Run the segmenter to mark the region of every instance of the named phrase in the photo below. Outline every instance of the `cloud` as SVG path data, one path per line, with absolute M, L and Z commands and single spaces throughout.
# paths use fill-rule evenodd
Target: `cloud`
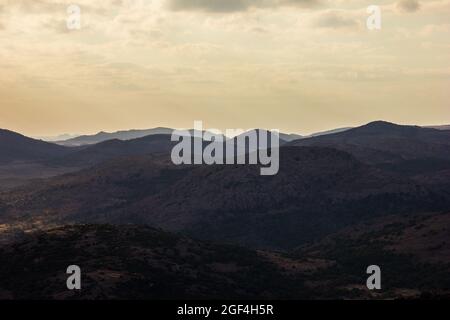
M 269 33 L 268 29 L 261 27 L 256 26 L 249 28 L 248 31 L 260 34 L 265 34 Z
M 401 11 L 406 12 L 415 12 L 419 10 L 420 9 L 420 5 L 419 1 L 415 0 L 402 0 L 397 3 L 397 6 Z
M 352 16 L 347 16 L 344 12 L 338 11 L 328 11 L 318 16 L 315 20 L 314 19 L 312 26 L 320 28 L 340 29 L 347 28 L 351 28 L 358 29 L 360 26 L 360 21 Z
M 450 33 L 450 24 L 429 24 L 422 28 L 422 30 L 418 33 L 422 36 L 427 37 L 431 36 L 435 34 L 446 34 Z
M 57 33 L 66 33 L 70 32 L 70 31 L 67 26 L 66 20 L 64 19 L 46 19 L 42 26 L 47 29 L 51 30 Z
M 56 2 L 52 1 L 42 0 L 13 0 L 15 1 L 10 0 L 6 0 L 3 5 L 6 10 L 14 8 L 17 9 L 21 12 L 30 14 L 41 13 L 45 12 L 50 13 L 62 10 L 65 8 L 63 3 Z
M 220 12 L 226 12 L 243 11 L 256 4 L 261 5 L 263 1 L 257 0 L 250 1 L 246 0 L 229 0 L 225 1 L 219 0 L 169 0 L 169 6 L 171 10 L 178 11 L 197 11 Z
M 246 11 L 252 8 L 260 8 L 277 7 L 288 6 L 311 7 L 318 6 L 321 2 L 321 0 L 224 0 L 168 0 L 168 5 L 171 10 L 176 11 L 200 11 L 209 12 L 226 13 L 242 11 Z
M 68 6 L 73 4 L 78 5 L 82 8 L 83 12 L 86 12 L 99 14 L 103 14 L 112 8 L 118 7 L 122 5 L 122 0 L 112 0 L 104 1 L 99 4 L 92 4 L 91 1 L 83 0 L 72 1 L 68 0 L 4 0 L 4 3 L 0 5 L 0 10 L 9 10 L 14 9 L 22 13 L 29 14 L 51 14 L 65 12 Z

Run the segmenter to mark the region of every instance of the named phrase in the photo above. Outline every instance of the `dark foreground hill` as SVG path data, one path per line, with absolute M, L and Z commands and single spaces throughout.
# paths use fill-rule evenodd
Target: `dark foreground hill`
M 60 227 L 32 233 L 6 246 L 0 246 L 0 260 L 8 262 L 0 264 L 0 299 L 224 299 L 368 299 L 429 298 L 448 297 L 449 291 L 450 268 L 444 240 L 448 242 L 449 214 L 417 218 L 413 216 L 405 216 L 402 222 L 378 223 L 354 234 L 349 231 L 330 237 L 316 245 L 299 249 L 290 254 L 265 251 L 254 251 L 234 246 L 204 242 L 142 226 L 81 225 Z M 382 272 L 382 291 L 369 291 L 365 285 L 368 276 L 364 271 L 371 264 L 380 265 Z M 71 291 L 66 288 L 67 266 L 76 264 L 81 268 L 81 291 Z
M 9 263 L 0 265 L 0 298 L 33 299 L 145 299 L 228 298 L 268 298 L 296 296 L 302 292 L 302 284 L 298 279 L 293 282 L 278 269 L 276 265 L 256 252 L 242 248 L 196 241 L 147 227 L 95 225 L 77 225 L 57 228 L 49 231 L 36 233 L 19 242 L 0 248 L 0 258 Z M 74 264 L 80 266 L 82 273 L 82 290 L 77 293 L 66 289 L 66 268 Z
M 450 212 L 443 212 L 438 214 L 403 215 L 388 216 L 371 220 L 342 230 L 319 241 L 315 244 L 303 247 L 295 251 L 290 257 L 295 260 L 306 256 L 310 259 L 324 260 L 334 265 L 329 268 L 323 268 L 314 273 L 312 283 L 316 282 L 317 288 L 322 287 L 323 291 L 327 288 L 344 289 L 340 294 L 349 297 L 353 295 L 358 296 L 364 292 L 365 287 L 357 283 L 363 278 L 359 271 L 370 265 L 376 265 L 380 267 L 382 275 L 382 289 L 393 289 L 392 294 L 397 297 L 420 297 L 424 299 L 450 298 Z
M 168 157 L 154 155 L 116 160 L 79 172 L 58 177 L 0 196 L 0 223 L 26 223 L 128 223 L 148 224 L 173 231 L 181 231 L 198 238 L 237 243 L 259 248 L 275 248 L 288 249 L 319 238 L 345 227 L 374 217 L 392 214 L 428 212 L 450 209 L 450 197 L 446 182 L 433 177 L 428 180 L 422 177 L 420 181 L 366 165 L 345 152 L 327 148 L 309 147 L 281 147 L 279 174 L 272 176 L 260 176 L 259 166 L 239 165 L 195 166 L 174 166 Z

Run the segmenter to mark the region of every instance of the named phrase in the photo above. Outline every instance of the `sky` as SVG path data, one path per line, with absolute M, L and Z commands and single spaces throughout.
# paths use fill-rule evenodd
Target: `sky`
M 433 125 L 450 123 L 450 0 L 383 0 L 121 0 L 0 0 L 0 127 L 33 136 L 45 136 L 66 133 L 83 134 L 124 129 L 157 127 L 190 128 L 195 120 L 202 120 L 205 128 L 263 128 L 303 134 L 335 128 L 360 125 L 375 120 L 383 120 L 405 124 Z M 369 30 L 366 25 L 369 5 L 377 5 L 381 10 L 381 30 Z M 67 10 L 72 3 L 80 8 L 80 29 L 74 28 L 73 11 Z

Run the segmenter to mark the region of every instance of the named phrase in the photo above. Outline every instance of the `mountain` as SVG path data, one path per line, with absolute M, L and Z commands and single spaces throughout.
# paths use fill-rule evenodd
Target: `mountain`
M 107 161 L 119 158 L 123 158 L 137 156 L 153 154 L 163 154 L 167 156 L 171 154 L 173 148 L 179 141 L 172 141 L 172 135 L 162 134 L 154 134 L 135 139 L 125 140 L 109 140 L 92 145 L 81 146 L 66 156 L 58 157 L 52 159 L 47 162 L 48 165 L 62 167 L 89 167 Z M 191 143 L 192 153 L 194 153 L 194 142 L 199 138 L 192 138 Z M 202 141 L 203 148 L 210 143 L 209 141 Z M 194 134 L 192 130 L 191 137 Z
M 81 136 L 77 134 L 59 134 L 61 135 L 51 136 L 46 136 L 34 137 L 37 139 L 49 142 L 56 142 L 64 140 L 66 140 L 78 137 L 79 136 Z
M 64 141 L 56 141 L 57 144 L 69 146 L 78 146 L 95 144 L 109 140 L 130 140 L 139 138 L 144 137 L 150 135 L 170 135 L 173 133 L 173 129 L 163 128 L 154 128 L 156 129 L 142 130 L 137 130 L 121 131 L 113 133 L 107 133 L 101 132 L 95 135 L 89 136 L 80 136 L 73 139 L 69 139 Z M 302 136 L 295 134 L 291 134 L 279 133 L 280 139 L 287 142 L 302 138 Z M 195 130 L 190 128 L 189 133 L 194 137 Z M 225 140 L 229 139 L 222 135 L 223 139 Z M 203 134 L 208 131 L 202 131 L 202 135 Z
M 115 139 L 120 140 L 129 140 L 144 137 L 150 135 L 162 135 L 160 134 L 168 135 L 172 134 L 173 129 L 167 128 L 159 127 L 158 128 L 135 130 L 137 129 L 120 131 L 110 133 L 106 132 L 100 132 L 94 135 L 84 135 L 69 139 L 55 142 L 60 145 L 71 146 L 76 146 L 89 145 Z
M 87 167 L 109 160 L 117 158 L 159 153 L 170 155 L 172 149 L 179 141 L 171 141 L 172 134 L 153 134 L 139 138 L 126 140 L 121 140 L 115 139 L 102 142 L 92 145 L 86 145 L 78 147 L 66 156 L 54 158 L 48 161 L 48 165 L 65 167 L 68 166 Z M 258 148 L 248 148 L 248 141 L 246 150 L 238 150 L 235 145 L 235 154 L 250 153 L 256 151 Z M 196 132 L 192 128 L 189 133 L 192 138 Z M 203 148 L 211 142 L 204 140 L 202 144 Z M 288 142 L 280 139 L 280 146 Z M 236 137 L 231 139 L 235 142 L 239 139 Z M 223 141 L 229 140 L 224 136 L 222 136 Z M 204 134 L 206 131 L 197 133 L 200 135 Z M 270 146 L 270 136 L 268 140 Z M 224 156 L 226 155 L 224 148 Z M 194 152 L 193 147 L 191 152 Z M 225 142 L 223 146 L 225 149 Z
M 152 135 L 130 140 L 111 140 L 91 145 L 67 148 L 38 141 L 8 132 L 1 135 L 4 145 L 20 146 L 19 151 L 9 152 L 15 159 L 27 159 L 25 152 L 41 146 L 63 150 L 45 153 L 29 152 L 27 162 L 0 164 L 0 181 L 3 188 L 2 175 L 15 171 L 27 175 L 31 165 L 36 173 L 48 168 L 65 174 L 32 182 L 14 189 L 0 192 L 0 261 L 9 261 L 0 265 L 0 298 L 47 299 L 195 299 L 199 298 L 258 299 L 373 299 L 450 298 L 450 253 L 448 248 L 450 224 L 450 184 L 449 131 L 376 122 L 342 132 L 288 142 L 281 140 L 279 171 L 275 176 L 260 176 L 260 165 L 174 165 L 169 155 L 173 144 L 169 135 Z M 82 267 L 83 290 L 79 292 L 65 291 L 66 267 L 75 263 Z M 369 291 L 366 287 L 366 267 L 374 264 L 380 266 L 382 273 L 382 291 Z M 65 168 L 77 171 L 67 173 Z
M 193 236 L 216 241 L 229 241 L 255 247 L 287 249 L 294 245 L 311 241 L 340 228 L 371 217 L 408 211 L 416 212 L 441 210 L 449 208 L 450 194 L 447 190 L 448 184 L 426 184 L 392 173 L 386 172 L 364 164 L 355 159 L 347 153 L 325 148 L 297 148 L 281 147 L 280 152 L 280 171 L 276 176 L 260 177 L 257 166 L 218 166 L 195 168 L 162 192 L 143 198 L 129 206 L 117 211 L 123 221 L 127 221 L 129 212 L 135 212 L 134 221 L 156 225 L 170 230 L 187 232 Z
M 2 164 L 17 161 L 39 161 L 61 156 L 68 154 L 71 150 L 68 148 L 50 143 L 26 137 L 22 135 L 8 130 L 0 129 L 0 163 Z
M 128 223 L 147 224 L 185 233 L 198 238 L 236 243 L 258 248 L 271 248 L 288 249 L 318 238 L 347 226 L 373 217 L 406 212 L 416 213 L 443 210 L 450 208 L 448 181 L 425 175 L 419 180 L 366 165 L 347 153 L 333 149 L 318 147 L 281 147 L 280 152 L 280 172 L 274 176 L 261 176 L 257 165 L 173 165 L 169 157 L 157 155 L 140 156 L 109 161 L 88 169 L 58 177 L 11 192 L 0 194 L 0 223 L 20 224 L 49 223 Z
M 115 139 L 102 142 L 96 144 L 79 147 L 79 150 L 68 155 L 51 159 L 48 163 L 52 165 L 67 166 L 76 166 L 85 167 L 97 164 L 111 159 L 123 157 L 149 154 L 154 153 L 161 153 L 170 154 L 172 147 L 178 142 L 171 142 L 171 135 L 161 134 L 154 134 L 135 139 L 125 140 L 126 141 Z
M 168 128 L 164 128 L 161 127 L 157 128 L 141 130 L 127 130 L 114 132 L 110 133 L 104 132 L 100 132 L 94 135 L 85 135 L 73 137 L 64 140 L 60 139 L 59 141 L 53 138 L 51 139 L 60 145 L 71 146 L 79 146 L 95 144 L 109 140 L 130 140 L 139 138 L 144 137 L 150 135 L 171 135 L 174 129 Z M 291 134 L 279 133 L 281 139 L 287 142 L 302 138 L 302 136 L 297 134 Z M 189 131 L 192 136 L 194 133 L 194 128 L 187 131 Z
M 228 142 L 232 142 L 233 144 L 234 155 L 245 155 L 248 162 L 249 154 L 253 154 L 257 153 L 260 148 L 265 150 L 274 147 L 272 143 L 272 134 L 278 137 L 278 147 L 282 146 L 295 139 L 296 135 L 285 134 L 278 132 L 271 132 L 267 130 L 263 129 L 256 129 L 249 131 L 247 131 L 232 138 L 227 139 Z M 225 155 L 228 150 L 229 146 L 224 144 L 223 149 Z M 261 137 L 266 139 L 264 143 Z
M 103 132 L 103 131 L 93 135 L 72 135 L 66 134 L 55 137 L 44 137 L 42 140 L 54 142 L 60 145 L 71 146 L 77 146 L 88 145 L 115 139 L 122 140 L 129 140 L 143 137 L 148 135 L 165 134 L 172 134 L 173 129 L 169 128 L 159 127 L 158 128 L 146 129 L 136 129 L 124 130 L 113 132 Z M 333 134 L 343 132 L 352 129 L 352 127 L 345 127 L 341 128 L 338 128 L 315 133 L 308 136 L 302 136 L 298 134 L 288 134 L 280 132 L 279 135 L 281 140 L 288 142 L 300 139 Z M 432 128 L 442 130 L 450 130 L 450 125 L 443 125 L 441 126 L 428 126 L 423 128 Z
M 287 145 L 294 146 L 325 146 L 345 151 L 350 153 L 363 162 L 372 163 L 393 163 L 407 160 L 431 158 L 450 159 L 450 131 L 439 130 L 430 128 L 424 128 L 416 126 L 406 126 L 380 121 L 376 121 L 363 126 L 347 130 L 343 132 L 298 140 L 292 142 Z

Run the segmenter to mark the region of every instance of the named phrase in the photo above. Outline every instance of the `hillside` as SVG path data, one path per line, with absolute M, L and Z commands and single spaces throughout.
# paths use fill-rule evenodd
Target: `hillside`
M 134 139 L 124 141 L 116 139 L 98 143 L 93 145 L 83 147 L 69 155 L 51 159 L 47 164 L 62 166 L 73 166 L 88 167 L 111 159 L 123 157 L 160 153 L 170 154 L 171 149 L 176 142 L 171 142 L 171 135 L 161 134 L 156 134 Z
M 111 161 L 83 171 L 54 178 L 41 183 L 0 195 L 0 222 L 35 220 L 63 223 L 69 222 L 130 223 L 148 224 L 175 231 L 182 231 L 199 238 L 233 242 L 256 247 L 289 248 L 325 235 L 348 225 L 375 216 L 406 212 L 436 211 L 450 208 L 450 198 L 448 190 L 439 183 L 430 182 L 421 184 L 409 178 L 365 165 L 344 152 L 326 148 L 308 147 L 282 147 L 281 152 L 280 172 L 275 176 L 260 176 L 258 166 L 237 165 L 215 166 L 174 166 L 168 157 L 155 155 Z
M 415 215 L 408 214 L 391 216 L 375 219 L 344 229 L 323 239 L 312 245 L 308 245 L 298 249 L 291 253 L 290 258 L 295 260 L 307 257 L 327 262 L 330 267 L 319 270 L 314 276 L 311 284 L 319 288 L 331 287 L 330 293 L 349 297 L 361 295 L 366 289 L 361 283 L 365 279 L 366 275 L 360 272 L 368 266 L 375 264 L 381 268 L 382 276 L 382 288 L 396 288 L 393 295 L 406 297 L 420 297 L 424 299 L 450 298 L 450 252 L 448 244 L 450 240 L 450 212 L 441 212 L 440 213 Z
M 294 295 L 301 290 L 302 286 L 298 280 L 296 286 L 277 270 L 276 266 L 258 255 L 256 252 L 237 247 L 200 242 L 147 227 L 95 225 L 79 225 L 62 227 L 42 232 L 37 232 L 14 244 L 0 248 L 0 259 L 9 263 L 0 265 L 0 298 L 37 299 L 179 299 L 206 298 L 210 299 L 227 297 L 242 298 L 272 298 Z M 79 292 L 66 290 L 66 268 L 75 263 L 80 266 L 82 273 L 82 290 Z
M 61 146 L 39 140 L 36 140 L 8 130 L 0 129 L 0 164 L 4 164 L 12 162 L 25 161 L 37 161 L 44 160 L 65 155 L 71 152 L 72 149 Z
M 0 260 L 9 262 L 0 265 L 0 299 L 226 299 L 400 299 L 449 297 L 450 268 L 444 240 L 448 241 L 449 214 L 420 217 L 406 216 L 402 222 L 382 224 L 354 234 L 348 232 L 331 236 L 315 245 L 296 250 L 289 254 L 267 251 L 255 251 L 239 247 L 200 241 L 143 226 L 81 225 L 59 227 L 27 234 L 6 246 L 0 246 Z M 369 291 L 365 286 L 367 275 L 364 270 L 371 264 L 378 264 L 382 269 L 382 291 Z M 81 269 L 81 291 L 70 291 L 66 289 L 67 267 L 76 263 Z

